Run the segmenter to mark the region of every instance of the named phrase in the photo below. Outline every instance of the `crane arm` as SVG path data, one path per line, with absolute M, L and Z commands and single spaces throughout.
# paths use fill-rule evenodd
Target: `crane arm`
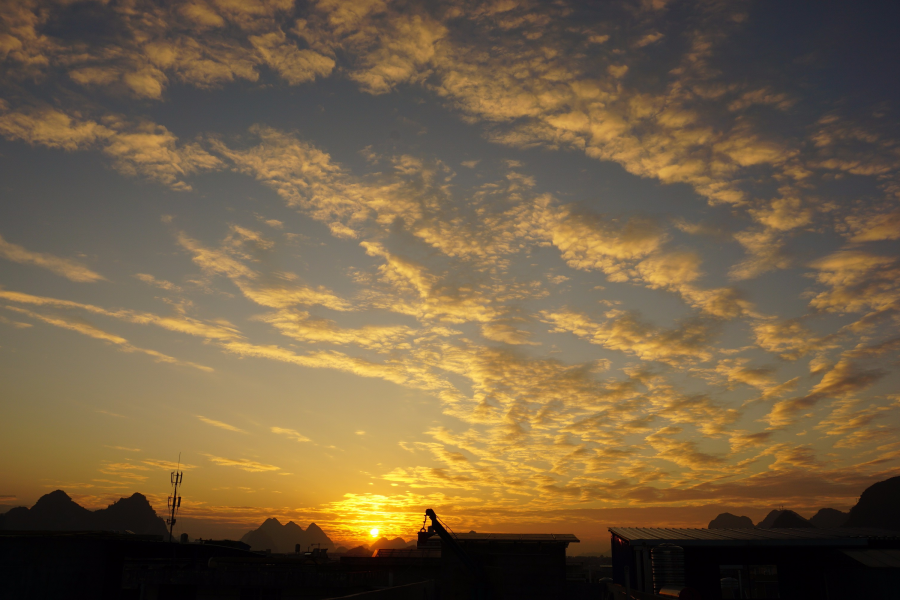
M 481 584 L 483 579 L 483 575 L 479 564 L 474 561 L 462 548 L 457 541 L 446 529 L 439 521 L 435 512 L 429 507 L 425 512 L 426 516 L 431 519 L 433 529 L 439 536 L 443 544 L 455 554 L 472 574 L 476 581 Z

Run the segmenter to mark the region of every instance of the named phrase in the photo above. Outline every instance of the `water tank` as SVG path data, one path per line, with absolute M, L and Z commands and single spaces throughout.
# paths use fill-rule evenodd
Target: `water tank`
M 726 600 L 736 600 L 741 598 L 740 583 L 738 579 L 731 577 L 720 578 L 721 592 L 721 597 Z
M 667 587 L 681 588 L 685 587 L 684 562 L 684 549 L 672 544 L 661 544 L 651 550 L 651 557 L 653 580 L 653 588 L 655 593 L 659 593 L 662 588 Z

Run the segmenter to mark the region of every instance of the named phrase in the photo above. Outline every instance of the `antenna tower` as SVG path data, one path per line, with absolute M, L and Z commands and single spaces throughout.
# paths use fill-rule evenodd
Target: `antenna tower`
M 178 495 L 178 487 L 182 482 L 183 474 L 180 470 L 180 452 L 176 471 L 172 472 L 170 476 L 170 480 L 173 487 L 173 493 L 168 498 L 168 502 L 169 518 L 165 521 L 169 527 L 170 541 L 173 542 L 173 531 L 176 520 L 176 514 L 181 502 L 181 496 Z

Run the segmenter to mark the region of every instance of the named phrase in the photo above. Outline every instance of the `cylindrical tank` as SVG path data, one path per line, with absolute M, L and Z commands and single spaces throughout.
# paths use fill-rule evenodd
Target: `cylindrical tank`
M 740 589 L 740 583 L 738 579 L 731 577 L 720 578 L 721 592 L 722 598 L 726 600 L 737 600 L 741 598 Z
M 685 584 L 684 551 L 682 547 L 671 544 L 661 544 L 651 550 L 651 557 L 654 593 L 658 593 L 664 587 L 684 588 Z

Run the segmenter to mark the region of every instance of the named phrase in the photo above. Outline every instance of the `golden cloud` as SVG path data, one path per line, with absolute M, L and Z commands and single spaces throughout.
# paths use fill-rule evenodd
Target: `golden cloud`
M 80 263 L 71 259 L 62 258 L 49 254 L 30 251 L 19 245 L 8 242 L 0 235 L 0 256 L 14 262 L 32 265 L 49 270 L 72 281 L 79 282 L 91 282 L 105 280 L 103 276 L 91 270 Z

